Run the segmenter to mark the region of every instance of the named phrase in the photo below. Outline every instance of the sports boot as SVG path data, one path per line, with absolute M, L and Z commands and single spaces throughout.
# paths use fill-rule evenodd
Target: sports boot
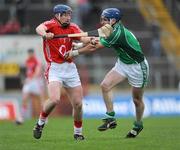
M 37 139 L 40 139 L 42 134 L 42 129 L 43 131 L 44 124 L 42 125 L 38 125 L 38 123 L 37 123 L 34 128 L 33 131 L 33 137 Z
M 98 127 L 99 132 L 100 131 L 104 131 L 108 129 L 112 129 L 116 128 L 117 125 L 116 120 L 115 118 L 105 118 L 101 120 L 104 122 L 101 126 Z
M 138 123 L 139 122 L 134 122 L 134 125 L 132 129 L 131 128 L 131 132 L 130 130 L 126 136 L 126 138 L 135 138 L 143 129 L 143 123 L 142 122 Z

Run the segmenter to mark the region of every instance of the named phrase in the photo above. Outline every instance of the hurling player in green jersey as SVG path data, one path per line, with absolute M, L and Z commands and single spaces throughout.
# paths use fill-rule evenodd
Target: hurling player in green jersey
M 113 27 L 113 31 L 109 36 L 105 38 L 101 37 L 97 40 L 96 38 L 92 39 L 91 43 L 84 47 L 77 50 L 72 51 L 66 55 L 68 58 L 76 56 L 87 52 L 91 52 L 96 50 L 105 47 L 111 48 L 115 50 L 118 58 L 116 63 L 114 67 L 108 72 L 101 84 L 102 93 L 107 110 L 105 119 L 103 117 L 103 124 L 97 128 L 100 131 L 106 131 L 104 130 L 115 128 L 117 124 L 115 116 L 115 112 L 113 106 L 112 98 L 111 93 L 112 88 L 127 78 L 129 83 L 132 87 L 132 98 L 135 106 L 136 116 L 132 129 L 127 133 L 126 138 L 133 138 L 137 136 L 141 132 L 143 128 L 143 124 L 142 119 L 144 111 L 144 105 L 143 98 L 144 88 L 147 84 L 149 73 L 149 68 L 148 63 L 143 53 L 140 45 L 138 41 L 131 31 L 124 27 L 121 22 L 122 14 L 121 10 L 114 8 L 108 8 L 102 11 L 101 18 L 101 24 L 104 25 L 109 24 Z

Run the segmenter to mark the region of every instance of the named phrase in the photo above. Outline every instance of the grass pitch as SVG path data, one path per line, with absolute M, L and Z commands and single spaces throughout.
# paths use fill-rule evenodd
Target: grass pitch
M 84 119 L 84 134 L 87 140 L 83 141 L 74 141 L 73 136 L 73 122 L 72 118 L 50 118 L 48 124 L 45 126 L 43 134 L 41 139 L 37 140 L 32 137 L 32 129 L 35 123 L 35 120 L 26 121 L 24 125 L 18 126 L 11 122 L 3 121 L 0 122 L 0 150 L 180 150 L 180 116 L 176 117 L 160 117 L 148 118 L 144 119 L 144 130 L 140 133 L 138 137 L 134 139 L 126 139 L 124 138 L 127 133 L 132 127 L 133 120 L 132 118 L 124 119 L 118 119 L 118 125 L 116 129 L 109 130 L 102 132 L 97 131 L 97 127 L 102 123 L 100 119 Z

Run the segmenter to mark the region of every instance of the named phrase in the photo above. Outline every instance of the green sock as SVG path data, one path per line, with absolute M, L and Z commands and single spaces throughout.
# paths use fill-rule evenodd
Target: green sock
M 143 122 L 141 121 L 135 121 L 134 124 L 134 126 L 140 127 L 143 126 Z
M 115 112 L 113 111 L 111 112 L 106 112 L 106 116 L 107 115 L 114 118 L 115 114 Z

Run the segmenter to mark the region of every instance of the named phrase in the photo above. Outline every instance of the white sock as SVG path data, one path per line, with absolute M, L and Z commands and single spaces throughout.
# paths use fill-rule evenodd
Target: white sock
M 82 127 L 78 128 L 74 126 L 74 134 L 82 135 Z
M 39 118 L 38 123 L 38 125 L 42 126 L 43 125 L 46 123 L 46 119 Z

